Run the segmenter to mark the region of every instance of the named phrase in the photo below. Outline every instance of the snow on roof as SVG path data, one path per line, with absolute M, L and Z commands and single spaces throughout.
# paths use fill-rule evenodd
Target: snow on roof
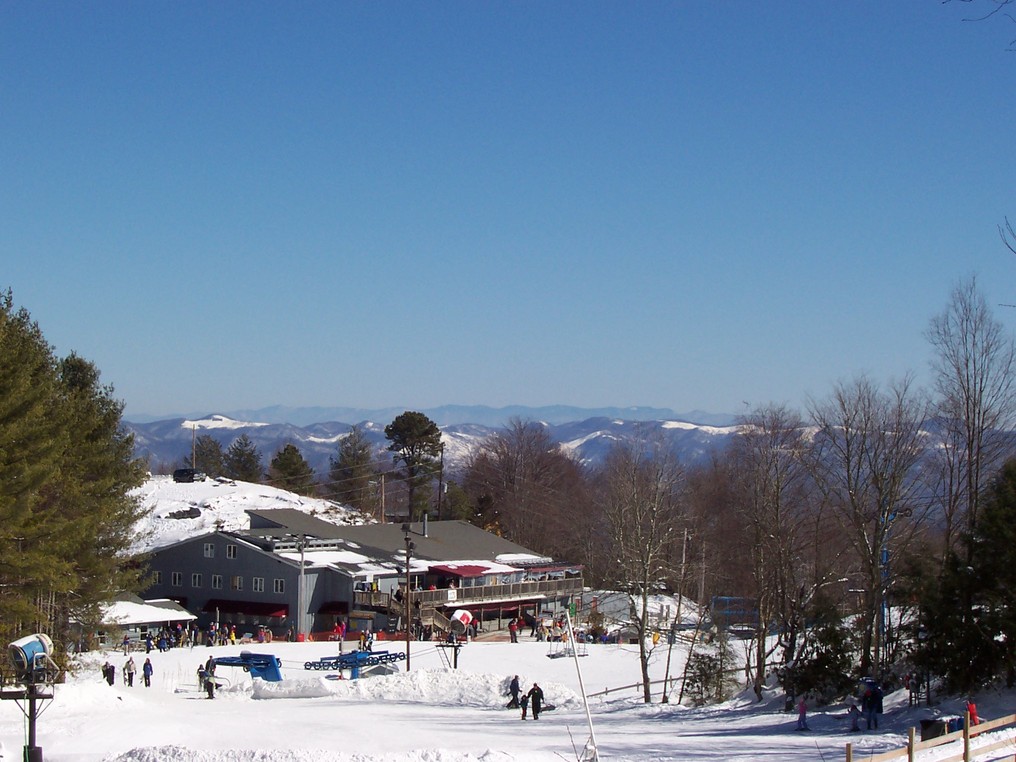
M 196 619 L 195 615 L 189 613 L 174 602 L 163 599 L 140 603 L 129 601 L 118 601 L 102 607 L 101 623 L 108 625 L 117 625 L 126 626 L 181 621 L 188 621 Z

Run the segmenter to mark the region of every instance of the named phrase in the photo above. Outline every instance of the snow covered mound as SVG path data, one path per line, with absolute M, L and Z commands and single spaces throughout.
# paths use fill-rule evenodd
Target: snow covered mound
M 359 514 L 334 502 L 301 496 L 272 486 L 222 479 L 208 479 L 202 482 L 177 483 L 169 476 L 150 476 L 146 483 L 132 493 L 141 500 L 145 514 L 135 527 L 135 541 L 130 550 L 134 553 L 144 552 L 213 531 L 218 527 L 227 531 L 246 530 L 249 526 L 248 509 L 295 509 L 336 524 L 360 524 L 363 520 Z
M 502 709 L 508 700 L 505 696 L 510 676 L 447 670 L 424 669 L 406 673 L 402 672 L 390 675 L 352 680 L 330 680 L 321 677 L 288 679 L 275 683 L 253 680 L 252 697 L 256 699 L 321 697 L 328 696 L 367 702 L 390 702 L 423 703 L 433 706 L 466 707 Z M 542 685 L 547 700 L 556 707 L 564 709 L 582 708 L 582 700 L 573 690 L 561 684 L 549 682 Z M 523 679 L 523 684 L 532 684 Z

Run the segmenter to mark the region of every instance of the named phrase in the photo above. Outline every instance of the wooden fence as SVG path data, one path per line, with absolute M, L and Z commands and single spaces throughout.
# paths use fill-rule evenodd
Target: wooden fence
M 968 762 L 993 751 L 1006 747 L 1016 748 L 1016 739 L 1008 738 L 982 745 L 972 746 L 971 739 L 990 731 L 1016 725 L 1016 713 L 972 726 L 969 721 L 969 712 L 964 719 L 963 729 L 917 742 L 915 728 L 911 727 L 908 733 L 908 742 L 906 747 L 870 755 L 858 756 L 858 762 L 887 762 L 898 759 L 905 759 L 909 762 L 915 762 L 917 752 L 947 744 L 962 742 L 962 749 L 950 756 L 936 759 L 936 762 Z M 853 744 L 849 743 L 846 746 L 846 762 L 854 762 Z

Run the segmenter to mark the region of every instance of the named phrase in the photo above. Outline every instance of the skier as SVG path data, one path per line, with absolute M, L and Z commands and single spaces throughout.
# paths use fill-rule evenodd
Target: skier
M 531 699 L 533 718 L 534 720 L 538 720 L 542 706 L 544 695 L 542 690 L 537 683 L 534 683 L 527 695 Z
M 153 666 L 149 658 L 146 658 L 142 668 L 143 680 L 146 688 L 151 686 L 151 679 L 153 671 Z

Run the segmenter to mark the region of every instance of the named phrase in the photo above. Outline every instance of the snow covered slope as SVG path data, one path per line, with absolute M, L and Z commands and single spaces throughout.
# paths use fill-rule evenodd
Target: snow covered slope
M 142 552 L 213 531 L 218 528 L 232 531 L 249 528 L 249 518 L 245 511 L 251 509 L 265 510 L 286 508 L 300 510 L 323 520 L 338 524 L 363 524 L 360 514 L 330 501 L 304 497 L 271 486 L 211 478 L 203 482 L 177 483 L 169 476 L 151 476 L 145 484 L 134 492 L 145 508 L 145 515 L 136 527 L 136 538 L 130 552 Z

